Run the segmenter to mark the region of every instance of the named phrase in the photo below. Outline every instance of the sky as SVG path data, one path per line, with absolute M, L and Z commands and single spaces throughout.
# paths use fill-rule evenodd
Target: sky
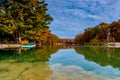
M 71 38 L 69 39 L 75 38 L 76 35 L 79 34 L 83 33 L 85 28 L 93 27 L 100 24 L 102 22 L 108 23 L 112 23 L 114 21 L 118 21 L 120 18 L 120 0 L 46 0 L 46 3 L 49 5 L 47 6 L 48 10 L 47 13 L 51 15 L 53 18 L 53 20 L 50 25 L 50 29 L 52 33 L 56 35 L 60 38 Z

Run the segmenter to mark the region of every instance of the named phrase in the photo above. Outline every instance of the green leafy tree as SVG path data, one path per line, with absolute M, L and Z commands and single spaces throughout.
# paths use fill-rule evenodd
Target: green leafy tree
M 52 20 L 52 17 L 48 14 L 47 14 L 46 10 L 47 12 L 47 7 L 46 7 L 47 5 L 44 0 L 2 0 L 0 4 L 0 9 L 1 7 L 0 14 L 1 15 L 0 22 L 0 30 L 7 34 L 10 34 L 15 37 L 16 40 L 20 42 L 22 37 L 23 38 L 25 37 L 23 37 L 26 33 L 27 32 L 31 31 L 35 33 L 36 32 L 40 30 L 45 28 L 49 28 L 48 26 Z M 29 37 L 28 35 L 27 37 Z

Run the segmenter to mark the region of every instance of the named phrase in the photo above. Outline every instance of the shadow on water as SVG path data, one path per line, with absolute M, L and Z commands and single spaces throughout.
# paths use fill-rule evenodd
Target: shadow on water
M 86 60 L 95 62 L 96 63 L 101 65 L 102 66 L 106 66 L 110 65 L 114 67 L 115 68 L 119 68 L 120 70 L 120 64 L 119 66 L 120 58 L 120 48 L 114 48 L 100 47 L 75 47 L 75 51 L 79 54 L 83 55 L 84 56 Z

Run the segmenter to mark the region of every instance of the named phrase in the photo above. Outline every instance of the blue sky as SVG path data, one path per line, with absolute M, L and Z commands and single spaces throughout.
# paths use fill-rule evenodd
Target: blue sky
M 120 19 L 120 0 L 46 0 L 46 1 L 48 4 L 48 13 L 52 16 L 54 20 L 53 21 L 50 25 L 50 29 L 52 32 L 54 34 L 61 38 L 74 38 L 76 35 L 84 32 L 84 28 L 85 29 L 89 27 L 93 27 L 97 25 L 102 22 L 110 23 L 114 21 L 116 21 Z

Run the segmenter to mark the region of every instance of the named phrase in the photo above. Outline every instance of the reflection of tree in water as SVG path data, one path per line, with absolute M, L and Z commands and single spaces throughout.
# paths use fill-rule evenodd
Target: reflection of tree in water
M 64 46 L 58 46 L 60 50 L 61 49 L 72 49 L 76 46 L 72 46 L 66 45 L 67 46 L 62 45 Z
M 41 61 L 48 61 L 51 55 L 55 53 L 56 52 L 58 51 L 56 50 L 63 49 L 67 49 L 74 48 L 74 46 L 43 46 L 45 47 L 31 48 L 32 49 L 28 48 L 14 49 L 0 49 L 0 61 L 9 60 L 13 60 L 18 62 L 22 62 L 23 61 L 24 62 L 26 61 L 29 62 L 27 61 L 32 62 L 38 61 L 36 62 Z
M 52 72 L 52 71 L 46 62 L 49 60 L 50 56 L 56 52 L 58 48 L 56 47 L 40 47 L 42 48 L 37 48 L 24 51 L 21 51 L 21 54 L 18 54 L 18 49 L 12 50 L 10 49 L 0 50 L 0 74 L 3 74 L 1 75 L 0 76 L 0 80 L 46 80 L 51 76 Z
M 32 49 L 25 51 L 21 51 L 21 53 L 20 55 L 18 49 L 11 50 L 11 49 L 0 50 L 0 61 L 7 60 L 14 60 L 19 62 L 23 61 L 23 62 L 27 61 L 34 62 L 38 61 L 36 62 L 41 61 L 48 61 L 50 57 L 50 55 L 55 53 L 56 51 L 57 53 L 58 47 L 55 47 L 51 46 L 53 47 L 44 47 Z
M 116 48 L 112 48 L 102 47 L 76 47 L 75 50 L 78 54 L 80 54 L 84 55 L 85 58 L 90 61 L 93 61 L 101 65 L 101 66 L 105 66 L 110 65 L 116 68 L 119 68 L 120 70 L 120 65 L 119 64 L 120 60 L 120 56 L 119 52 L 120 54 L 120 49 Z
M 10 49 L 12 50 L 6 49 L 0 49 L 0 61 L 7 60 L 5 59 L 10 59 L 14 56 L 15 58 L 16 55 L 14 54 L 16 54 L 18 49 Z
M 34 51 L 29 53 L 29 54 L 33 54 L 41 61 L 48 61 L 51 55 L 55 53 L 56 51 L 57 53 L 58 47 L 54 46 L 43 46 L 45 47 L 38 48 L 37 47 Z

